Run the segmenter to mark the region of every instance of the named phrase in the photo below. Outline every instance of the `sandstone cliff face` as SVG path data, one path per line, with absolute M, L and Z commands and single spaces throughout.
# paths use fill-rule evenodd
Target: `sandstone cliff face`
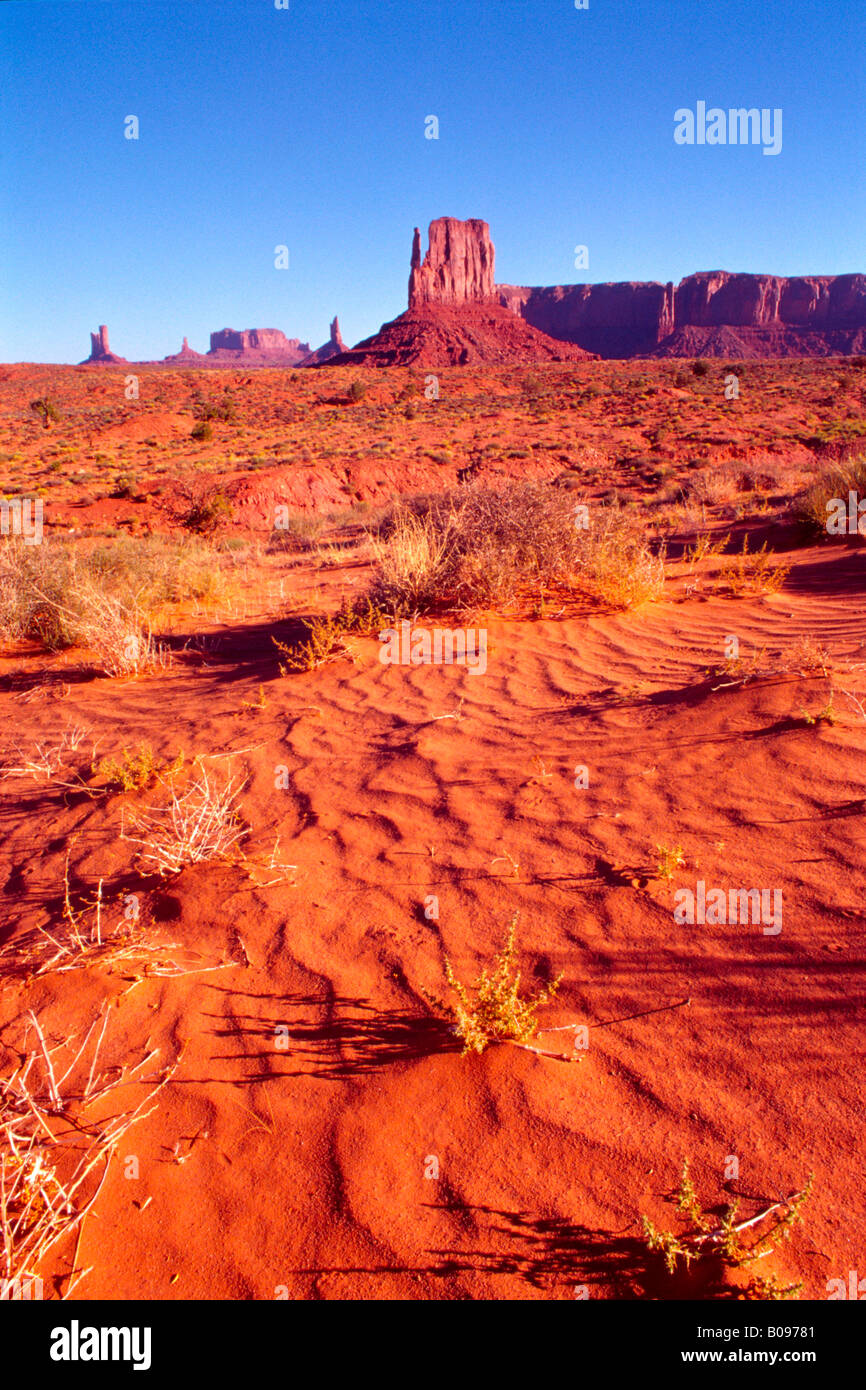
M 697 273 L 682 281 L 676 291 L 676 325 L 710 326 L 722 324 L 766 328 L 778 325 L 802 328 L 835 328 L 866 326 L 866 276 L 859 275 L 785 278 L 766 275 L 731 274 L 724 272 Z
M 640 355 L 684 355 L 697 348 L 705 355 L 733 355 L 737 350 L 750 357 L 862 352 L 863 333 L 866 329 L 866 275 L 780 277 L 715 271 L 698 273 L 682 280 L 678 286 L 653 282 L 634 282 L 530 288 L 501 285 L 496 288 L 500 302 L 548 335 L 579 344 L 606 357 Z M 700 334 L 701 330 L 737 330 L 733 332 Z
M 429 247 L 422 264 L 420 252 L 420 231 L 415 228 L 409 285 L 409 310 L 432 303 L 454 306 L 495 300 L 494 251 L 487 222 L 476 219 L 463 221 L 445 216 L 431 222 L 429 228 Z
M 653 349 L 674 327 L 674 286 L 653 282 L 621 282 L 601 285 L 579 285 L 532 289 L 503 285 L 497 287 L 501 303 L 524 318 L 535 327 L 553 337 L 576 343 L 588 350 L 606 357 L 625 356 Z

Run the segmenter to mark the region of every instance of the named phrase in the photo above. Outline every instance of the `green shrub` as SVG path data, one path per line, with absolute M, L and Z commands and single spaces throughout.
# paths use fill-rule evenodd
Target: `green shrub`
M 48 428 L 51 421 L 55 421 L 59 419 L 59 413 L 53 402 L 48 397 L 42 397 L 30 402 L 30 409 L 42 417 L 44 427 Z

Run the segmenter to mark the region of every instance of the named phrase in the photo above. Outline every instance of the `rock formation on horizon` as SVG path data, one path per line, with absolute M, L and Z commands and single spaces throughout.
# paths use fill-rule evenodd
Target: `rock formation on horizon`
M 343 340 L 340 331 L 338 318 L 335 316 L 330 325 L 330 336 L 328 342 L 305 358 L 299 365 L 304 367 L 319 365 L 348 350 Z
M 239 331 L 227 328 L 210 335 L 210 347 L 207 358 L 223 361 L 235 361 L 240 365 L 297 365 L 311 353 L 310 345 L 297 339 L 287 339 L 279 329 L 253 329 Z
M 165 363 L 175 363 L 182 365 L 185 363 L 193 363 L 207 365 L 207 359 L 205 355 L 194 350 L 190 349 L 187 337 L 184 337 L 180 351 L 175 354 L 170 354 L 161 360 Z
M 108 330 L 105 325 L 100 325 L 98 333 L 90 333 L 91 345 L 91 354 L 82 364 L 90 362 L 103 364 L 124 363 L 128 360 L 119 356 L 111 351 L 109 343 Z
M 790 277 L 717 271 L 693 273 L 679 282 L 624 282 L 528 287 L 494 282 L 495 253 L 487 221 L 443 217 L 430 222 L 427 251 L 422 260 L 420 230 L 415 227 L 411 255 L 407 310 L 350 350 L 342 340 L 336 316 L 331 324 L 329 341 L 316 350 L 276 329 L 222 330 L 211 334 L 208 354 L 193 352 L 185 337 L 180 352 L 162 359 L 163 365 L 217 367 L 316 367 L 329 364 L 442 366 L 479 363 L 643 357 L 719 357 L 749 359 L 866 354 L 866 274 Z M 91 353 L 85 363 L 126 364 L 128 360 L 111 352 L 106 325 L 91 335 Z
M 461 220 L 447 217 L 429 223 L 429 249 L 421 262 L 420 230 L 415 229 L 411 254 L 408 310 L 383 326 L 378 333 L 329 360 L 334 365 L 349 364 L 384 366 L 415 364 L 432 367 L 481 363 L 504 363 L 552 360 L 585 360 L 593 354 L 541 333 L 499 303 L 494 282 L 494 250 L 487 223 L 478 219 Z
M 692 274 L 678 283 L 624 282 L 543 287 L 496 286 L 499 301 L 530 324 L 553 337 L 582 346 L 605 357 L 653 356 L 657 357 L 712 356 L 759 358 L 863 353 L 866 349 L 866 275 L 790 277 L 716 271 Z

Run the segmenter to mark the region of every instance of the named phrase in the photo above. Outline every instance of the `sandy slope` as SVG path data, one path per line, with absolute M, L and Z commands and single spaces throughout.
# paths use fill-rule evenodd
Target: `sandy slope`
M 162 753 L 225 755 L 250 779 L 242 802 L 256 848 L 296 864 L 293 880 L 261 888 L 238 867 L 187 869 L 178 881 L 136 889 L 118 822 L 145 794 L 93 800 L 21 779 L 4 783 L 0 861 L 5 941 L 57 918 L 68 837 L 75 885 L 100 879 L 116 914 L 124 892 L 141 891 L 144 921 L 222 971 L 135 983 L 122 969 L 6 981 L 0 996 L 4 1039 L 20 1035 L 24 1009 L 34 1008 L 51 1036 L 73 1035 L 113 998 L 107 1060 L 140 1056 L 148 1044 L 182 1060 L 155 1113 L 125 1139 L 82 1238 L 79 1265 L 93 1267 L 77 1297 L 273 1298 L 282 1285 L 292 1298 L 571 1298 L 580 1283 L 596 1298 L 657 1296 L 640 1237 L 640 1213 L 673 1225 L 669 1194 L 688 1155 L 700 1192 L 721 1200 L 725 1156 L 738 1155 L 741 1177 L 730 1189 L 771 1201 L 815 1173 L 815 1193 L 775 1272 L 806 1277 L 804 1296 L 824 1297 L 826 1280 L 856 1267 L 864 1222 L 858 1151 L 863 1120 L 864 836 L 866 724 L 839 690 L 865 695 L 864 552 L 838 546 L 800 551 L 783 593 L 767 599 L 668 601 L 625 616 L 580 612 L 533 622 L 490 620 L 488 670 L 383 667 L 375 641 L 357 640 L 355 660 L 279 679 L 267 624 L 228 631 L 205 665 L 185 657 L 161 677 L 32 685 L 6 660 L 0 692 L 3 725 L 21 744 L 80 723 L 109 751 L 146 738 Z M 590 1047 L 570 1066 L 504 1045 L 467 1058 L 425 1003 L 425 991 L 442 997 L 445 953 L 465 979 L 497 949 L 515 910 L 526 983 L 565 974 L 544 1022 L 588 1024 Z M 757 926 L 677 926 L 673 890 L 703 878 L 712 886 L 782 888 L 783 932 L 766 937 Z M 729 688 L 706 676 L 730 634 L 769 653 L 778 675 Z M 809 634 L 827 647 L 840 669 L 830 677 L 786 675 L 779 653 Z M 669 885 L 654 876 L 658 845 L 682 845 L 687 860 Z M 798 716 L 824 707 L 832 683 L 841 722 L 808 727 Z M 427 895 L 439 897 L 439 921 L 424 919 Z M 139 1156 L 140 1178 L 123 1176 L 127 1155 Z M 588 766 L 590 787 L 574 788 L 576 765 Z M 267 708 L 246 709 L 263 682 Z M 276 1046 L 277 1026 L 288 1026 L 288 1050 Z M 277 768 L 288 768 L 288 788 L 274 787 Z

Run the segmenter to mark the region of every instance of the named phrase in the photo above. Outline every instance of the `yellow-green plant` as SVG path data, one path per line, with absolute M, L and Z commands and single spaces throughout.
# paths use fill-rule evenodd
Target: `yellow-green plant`
M 533 996 L 522 996 L 520 992 L 521 975 L 517 969 L 515 936 L 517 918 L 515 914 L 502 948 L 495 958 L 492 968 L 482 970 L 475 984 L 467 988 L 455 976 L 449 960 L 445 960 L 446 980 L 456 996 L 456 1002 L 448 1005 L 455 1021 L 455 1030 L 464 1043 L 464 1054 L 473 1051 L 480 1053 L 492 1042 L 510 1041 L 526 1045 L 530 1043 L 538 1031 L 536 1012 L 539 1006 L 555 994 L 562 979 L 561 975 Z
M 684 562 L 692 569 L 704 559 L 713 559 L 723 554 L 730 539 L 729 533 L 715 539 L 708 532 L 704 532 L 698 538 L 693 546 L 686 548 L 683 557 Z
M 179 773 L 186 759 L 182 750 L 171 763 L 156 755 L 150 744 L 140 743 L 134 751 L 124 747 L 118 757 L 108 756 L 92 763 L 91 770 L 93 774 L 107 779 L 109 788 L 124 791 L 143 790 L 160 781 Z
M 313 670 L 329 661 L 348 654 L 347 641 L 348 636 L 371 635 L 386 627 L 391 620 L 377 604 L 368 599 L 363 606 L 346 606 L 333 616 L 324 616 L 304 621 L 310 636 L 290 647 L 274 638 L 274 644 L 285 658 L 280 667 L 280 673 L 285 676 L 291 672 L 304 672 Z
M 838 714 L 834 707 L 834 692 L 831 690 L 830 696 L 826 705 L 816 715 L 811 715 L 803 709 L 802 714 L 804 721 L 807 725 L 813 726 L 823 723 L 834 725 L 838 722 Z
M 657 876 L 668 881 L 672 879 L 675 870 L 685 865 L 685 856 L 682 847 L 678 845 L 670 847 L 660 844 L 656 846 L 658 855 L 657 870 Z
M 721 567 L 719 577 L 736 597 L 747 593 L 760 594 L 776 593 L 780 590 L 792 567 L 790 562 L 775 563 L 772 555 L 768 553 L 766 540 L 759 550 L 751 552 L 749 548 L 749 538 L 747 534 L 743 540 L 742 551 Z
M 641 1217 L 645 1242 L 652 1253 L 661 1255 L 668 1273 L 674 1275 L 681 1265 L 687 1272 L 695 1261 L 715 1259 L 724 1267 L 741 1268 L 773 1251 L 772 1240 L 788 1240 L 795 1224 L 802 1219 L 802 1208 L 811 1193 L 813 1178 L 811 1173 L 804 1187 L 787 1199 L 774 1203 L 750 1218 L 738 1222 L 739 1203 L 736 1199 L 727 1205 L 720 1218 L 703 1207 L 690 1176 L 688 1160 L 684 1160 L 676 1204 L 685 1229 L 678 1233 L 658 1229 L 646 1216 Z M 803 1282 L 782 1286 L 776 1277 L 753 1275 L 746 1289 L 747 1296 L 754 1299 L 776 1300 L 797 1297 Z M 743 1234 L 748 1231 L 752 1233 L 751 1243 Z

